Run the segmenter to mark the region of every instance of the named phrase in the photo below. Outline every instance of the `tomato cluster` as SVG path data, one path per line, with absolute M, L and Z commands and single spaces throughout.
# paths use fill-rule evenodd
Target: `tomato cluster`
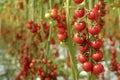
M 51 60 L 47 60 L 47 59 L 43 57 L 45 56 L 42 56 L 43 54 L 44 55 L 43 49 L 40 50 L 40 53 L 41 55 L 42 57 L 41 60 L 37 59 L 38 58 L 34 59 L 34 55 L 32 54 L 28 51 L 29 47 L 28 48 L 27 44 L 23 45 L 22 46 L 22 47 L 20 51 L 21 52 L 22 52 L 21 56 L 19 57 L 20 59 L 20 63 L 21 65 L 20 70 L 18 74 L 15 79 L 16 80 L 20 80 L 23 78 L 21 77 L 26 78 L 31 75 L 33 75 L 31 77 L 33 80 L 35 75 L 40 76 L 41 79 L 44 80 L 52 80 L 50 79 L 56 80 L 57 76 L 58 75 L 56 71 L 57 69 L 57 65 L 52 63 L 52 61 Z
M 57 28 L 57 36 L 60 41 L 63 41 L 67 39 L 67 27 L 65 23 L 66 21 L 66 13 L 64 9 L 61 11 L 61 14 L 58 14 L 58 7 L 57 9 L 56 7 L 52 9 L 50 13 L 51 18 L 57 21 L 57 26 L 56 24 Z
M 102 64 L 97 62 L 102 61 L 103 56 L 103 52 L 100 49 L 103 45 L 102 37 L 101 39 L 98 35 L 99 34 L 101 30 L 103 25 L 105 25 L 100 21 L 102 21 L 102 17 L 105 15 L 102 15 L 105 10 L 105 6 L 103 0 L 101 0 L 101 1 L 96 4 L 95 4 L 94 8 L 93 8 L 88 12 L 90 13 L 86 13 L 85 9 L 84 8 L 80 9 L 78 9 L 79 11 L 76 10 L 74 14 L 75 17 L 78 18 L 82 18 L 85 14 L 85 18 L 86 17 L 91 21 L 92 21 L 91 25 L 90 25 L 84 21 L 77 22 L 77 20 L 75 21 L 73 27 L 74 25 L 74 29 L 78 32 L 74 34 L 73 38 L 74 42 L 78 44 L 79 45 L 79 49 L 81 53 L 78 55 L 78 59 L 81 64 L 82 62 L 82 68 L 87 72 L 91 72 L 96 75 L 97 75 L 103 72 L 104 70 L 104 68 Z M 86 27 L 87 26 L 89 27 Z

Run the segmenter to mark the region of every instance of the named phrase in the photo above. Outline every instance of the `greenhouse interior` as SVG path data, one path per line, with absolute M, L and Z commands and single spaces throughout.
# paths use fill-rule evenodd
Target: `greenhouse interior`
M 0 80 L 120 80 L 120 0 L 0 0 Z

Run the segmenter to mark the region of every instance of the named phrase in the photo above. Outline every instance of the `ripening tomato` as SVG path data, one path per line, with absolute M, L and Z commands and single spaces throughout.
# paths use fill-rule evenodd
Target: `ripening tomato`
M 72 0 L 77 4 L 79 4 L 83 2 L 83 0 Z
M 100 33 L 101 30 L 100 25 L 94 25 L 96 26 L 92 26 L 88 27 L 88 32 L 92 34 L 92 35 L 96 35 Z
M 78 59 L 80 63 L 84 63 L 87 59 L 87 57 L 85 55 L 81 54 L 79 54 L 78 57 Z
M 92 71 L 93 65 L 91 62 L 84 62 L 82 65 L 83 70 L 87 72 L 88 72 Z
M 104 68 L 102 64 L 99 63 L 99 64 L 94 65 L 93 68 L 93 74 L 97 75 L 103 72 L 104 72 Z
M 79 37 L 79 33 L 75 33 L 73 37 L 74 42 L 80 44 L 81 44 L 86 40 L 86 36 L 84 35 L 81 36 L 83 37 Z
M 90 46 L 95 49 L 99 49 L 103 46 L 103 42 L 102 39 L 99 38 L 95 41 L 90 41 Z
M 34 59 L 30 62 L 34 63 L 38 62 Z
M 95 52 L 97 53 L 92 53 L 92 59 L 98 62 L 98 61 L 102 60 L 103 56 L 103 53 L 100 51 Z
M 75 22 L 74 25 L 73 25 L 75 29 L 79 32 L 80 32 L 85 29 L 86 25 L 86 22 L 85 21 L 81 21 L 80 23 Z
M 52 9 L 50 15 L 53 19 L 57 19 L 58 15 L 58 13 L 57 9 L 53 8 L 55 9 Z
M 47 63 L 47 59 L 43 58 L 42 61 L 43 64 L 46 64 Z
M 74 11 L 74 15 L 76 18 L 80 18 L 84 16 L 85 14 L 85 9 L 83 8 L 79 9 L 78 9 Z

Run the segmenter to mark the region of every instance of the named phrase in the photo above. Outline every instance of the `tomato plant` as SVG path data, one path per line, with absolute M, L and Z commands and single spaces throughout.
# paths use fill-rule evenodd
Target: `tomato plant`
M 96 79 L 105 80 L 111 80 L 111 73 L 115 72 L 119 80 L 120 76 L 120 65 L 119 61 L 120 61 L 119 57 L 120 49 L 120 35 L 119 37 L 120 29 L 120 0 L 2 0 L 0 3 L 0 50 L 6 50 L 0 52 L 5 54 L 0 54 L 2 56 L 0 60 L 1 60 L 0 65 L 6 60 L 6 65 L 10 67 L 5 68 L 9 70 L 3 75 L 10 77 L 11 80 L 30 80 L 30 79 L 34 80 L 38 79 L 43 80 L 77 80 L 81 79 L 90 80 L 98 80 Z M 7 58 L 11 60 L 8 63 Z M 86 73 L 86 75 L 81 75 L 82 73 Z M 15 71 L 11 75 L 10 71 L 11 72 Z M 2 76 L 1 80 L 5 76 Z M 11 66 L 9 66 L 10 64 L 11 62 Z M 59 78 L 62 77 L 63 79 Z

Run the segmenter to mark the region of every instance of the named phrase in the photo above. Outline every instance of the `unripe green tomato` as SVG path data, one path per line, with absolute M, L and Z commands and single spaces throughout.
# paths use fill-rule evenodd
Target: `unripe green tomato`
M 50 18 L 50 13 L 45 13 L 45 18 Z

